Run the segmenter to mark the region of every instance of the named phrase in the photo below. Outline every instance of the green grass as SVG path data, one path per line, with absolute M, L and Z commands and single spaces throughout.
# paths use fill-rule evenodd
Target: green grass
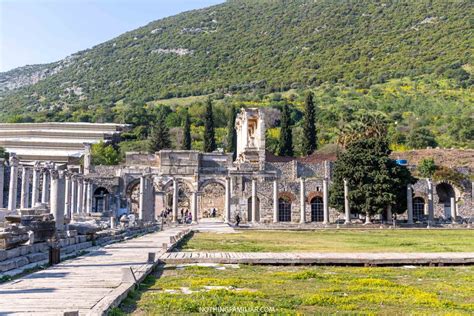
M 374 229 L 370 230 L 351 230 L 342 229 L 338 230 L 298 231 L 245 231 L 233 234 L 197 233 L 180 247 L 184 251 L 224 251 L 247 252 L 346 252 L 474 252 L 474 230 L 391 230 L 387 229 L 381 230 Z
M 328 267 L 296 267 L 252 266 L 243 265 L 238 268 L 226 267 L 225 271 L 209 267 L 199 267 L 193 266 L 180 270 L 170 266 L 165 268 L 160 278 L 149 276 L 139 290 L 132 292 L 119 308 L 114 309 L 111 315 L 159 315 L 199 313 L 202 309 L 211 307 L 242 308 L 273 308 L 273 313 L 284 314 L 347 313 L 397 315 L 413 314 L 436 315 L 472 315 L 474 311 L 474 267 L 420 267 L 412 269 L 402 267 L 380 268 Z M 205 286 L 222 286 L 226 288 L 205 289 Z M 182 288 L 193 292 L 183 294 Z

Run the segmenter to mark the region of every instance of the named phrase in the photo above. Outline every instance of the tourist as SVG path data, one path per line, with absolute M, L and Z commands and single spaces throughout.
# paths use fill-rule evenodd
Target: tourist
M 240 223 L 241 219 L 239 214 L 237 214 L 236 217 L 236 227 L 238 227 Z

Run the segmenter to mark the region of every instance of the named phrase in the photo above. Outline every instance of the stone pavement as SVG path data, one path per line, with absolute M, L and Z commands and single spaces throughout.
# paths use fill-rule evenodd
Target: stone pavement
M 198 263 L 239 264 L 267 264 L 286 265 L 309 264 L 340 265 L 369 265 L 373 266 L 380 265 L 452 265 L 474 264 L 474 253 L 470 252 L 442 253 L 333 253 L 311 252 L 277 253 L 265 252 L 170 252 L 162 255 L 161 259 L 164 263 L 175 264 Z
M 80 315 L 100 315 L 111 306 L 117 305 L 134 285 L 133 281 L 123 279 L 123 268 L 133 269 L 134 274 L 129 274 L 133 278 L 142 279 L 151 271 L 157 260 L 164 252 L 163 243 L 170 244 L 170 237 L 186 231 L 190 227 L 182 226 L 167 229 L 163 231 L 149 234 L 122 242 L 108 245 L 86 255 L 69 260 L 48 268 L 0 285 L 0 315 L 20 314 L 25 315 L 62 315 L 66 311 L 78 311 Z M 149 252 L 157 253 L 154 265 L 147 262 Z

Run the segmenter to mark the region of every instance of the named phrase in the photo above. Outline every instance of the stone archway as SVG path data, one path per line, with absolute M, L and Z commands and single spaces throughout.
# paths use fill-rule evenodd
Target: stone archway
M 141 180 L 137 179 L 131 182 L 130 182 L 128 186 L 127 185 L 126 195 L 128 202 L 130 206 L 130 212 L 134 214 L 138 217 L 139 215 L 139 211 L 140 191 L 140 181 Z
M 191 211 L 191 201 L 192 189 L 191 185 L 184 181 L 178 178 L 178 218 L 181 218 L 181 210 L 183 213 L 183 216 L 186 211 Z M 173 203 L 173 188 L 174 184 L 173 181 L 169 181 L 164 187 L 164 206 L 167 208 L 172 209 Z
M 202 185 L 200 192 L 201 192 L 200 197 L 198 217 L 201 218 L 224 218 L 225 198 L 225 186 L 219 182 L 212 181 L 206 183 Z
M 455 190 L 453 186 L 451 184 L 444 182 L 442 182 L 436 185 L 436 191 L 438 198 L 438 203 L 443 206 L 444 210 L 444 218 L 446 219 L 451 218 L 451 198 L 455 198 L 456 196 Z

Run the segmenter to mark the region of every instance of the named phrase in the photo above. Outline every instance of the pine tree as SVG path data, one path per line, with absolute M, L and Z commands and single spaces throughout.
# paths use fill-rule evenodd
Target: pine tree
M 235 107 L 232 105 L 229 112 L 228 122 L 227 129 L 227 152 L 232 152 L 233 154 L 233 158 L 235 161 L 236 157 L 236 141 L 237 137 L 235 127 L 235 122 L 237 113 Z
M 171 149 L 171 142 L 170 138 L 169 129 L 166 125 L 164 117 L 160 115 L 160 117 L 152 129 L 151 134 L 149 138 L 149 152 L 155 152 L 159 151 L 163 149 Z
M 183 149 L 187 150 L 191 150 L 192 144 L 191 134 L 191 130 L 189 114 L 187 111 L 186 113 L 184 125 L 184 132 Z
M 289 108 L 287 104 L 285 104 L 282 111 L 281 124 L 278 155 L 281 156 L 293 156 L 293 146 L 291 124 L 291 120 Z
M 313 99 L 313 93 L 309 92 L 306 96 L 305 101 L 305 108 L 303 126 L 303 130 L 302 151 L 303 155 L 309 155 L 313 153 L 317 148 L 317 137 L 316 132 L 315 121 L 316 111 Z
M 211 152 L 215 151 L 217 147 L 216 144 L 215 138 L 214 123 L 213 116 L 212 103 L 210 98 L 208 98 L 206 106 L 206 111 L 204 119 L 205 128 L 204 135 L 204 151 L 207 152 Z

